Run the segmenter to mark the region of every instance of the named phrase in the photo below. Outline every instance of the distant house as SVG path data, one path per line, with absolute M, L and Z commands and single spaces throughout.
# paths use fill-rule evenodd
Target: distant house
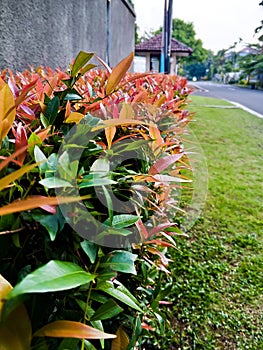
M 140 43 L 135 46 L 135 54 L 138 58 L 137 61 L 141 61 L 139 57 L 145 57 L 146 61 L 145 62 L 145 71 L 149 71 L 158 72 L 160 71 L 160 61 L 162 46 L 162 33 L 154 36 L 147 40 Z M 182 57 L 188 56 L 192 54 L 193 50 L 185 44 L 179 41 L 172 37 L 171 42 L 171 58 L 170 56 L 171 63 L 170 70 L 170 74 L 177 74 L 177 57 Z M 135 66 L 134 70 L 136 71 L 136 58 L 135 61 Z
M 248 55 L 249 54 L 255 54 L 255 55 L 259 53 L 258 50 L 251 47 L 245 47 L 239 51 L 238 54 L 239 56 L 243 57 Z

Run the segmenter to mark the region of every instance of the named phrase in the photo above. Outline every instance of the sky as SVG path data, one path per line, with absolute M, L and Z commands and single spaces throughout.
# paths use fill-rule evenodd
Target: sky
M 212 50 L 215 54 L 219 49 L 226 49 L 231 46 L 234 42 L 238 42 L 241 37 L 244 43 L 251 43 L 256 42 L 257 37 L 253 37 L 255 28 L 258 27 L 263 19 L 263 6 L 259 6 L 260 0 L 173 0 L 173 18 L 179 18 L 187 22 L 193 22 L 196 33 L 196 38 L 202 40 L 204 48 Z M 139 27 L 139 35 L 147 31 L 159 29 L 163 24 L 164 0 L 133 0 L 136 14 L 136 22 Z

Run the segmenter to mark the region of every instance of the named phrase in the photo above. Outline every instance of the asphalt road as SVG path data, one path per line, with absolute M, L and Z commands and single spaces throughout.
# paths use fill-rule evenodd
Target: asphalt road
M 196 95 L 212 97 L 216 98 L 225 99 L 229 101 L 235 102 L 263 116 L 263 91 L 259 90 L 255 90 L 246 88 L 240 88 L 232 85 L 218 84 L 210 82 L 195 82 L 188 85 L 193 85 L 197 88 L 196 92 L 191 93 Z

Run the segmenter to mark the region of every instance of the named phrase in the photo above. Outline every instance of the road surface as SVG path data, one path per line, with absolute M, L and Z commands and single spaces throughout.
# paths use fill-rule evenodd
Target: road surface
M 194 82 L 193 84 L 189 83 L 190 87 L 191 85 L 196 86 L 197 90 L 191 94 L 195 95 L 212 97 L 221 99 L 225 99 L 242 105 L 250 110 L 254 111 L 263 117 L 263 91 L 245 88 L 240 88 L 232 85 L 218 84 L 210 82 Z

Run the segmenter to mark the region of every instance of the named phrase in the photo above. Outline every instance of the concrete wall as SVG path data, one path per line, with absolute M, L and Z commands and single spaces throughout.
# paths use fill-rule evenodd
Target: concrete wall
M 124 58 L 131 52 L 135 50 L 135 15 L 132 11 L 131 6 L 125 1 L 115 0 L 111 0 L 111 13 L 110 20 L 111 18 L 110 29 L 110 65 L 115 66 L 120 60 L 120 58 Z
M 109 56 L 111 67 L 134 50 L 134 28 L 135 16 L 130 7 L 124 0 L 110 0 L 110 21 L 107 21 L 107 0 L 0 0 L 0 69 L 9 68 L 16 70 L 24 70 L 29 65 L 36 67 L 40 65 L 65 68 L 77 54 L 80 50 L 96 52 L 102 59 L 107 60 L 107 23 L 110 23 L 110 52 Z

